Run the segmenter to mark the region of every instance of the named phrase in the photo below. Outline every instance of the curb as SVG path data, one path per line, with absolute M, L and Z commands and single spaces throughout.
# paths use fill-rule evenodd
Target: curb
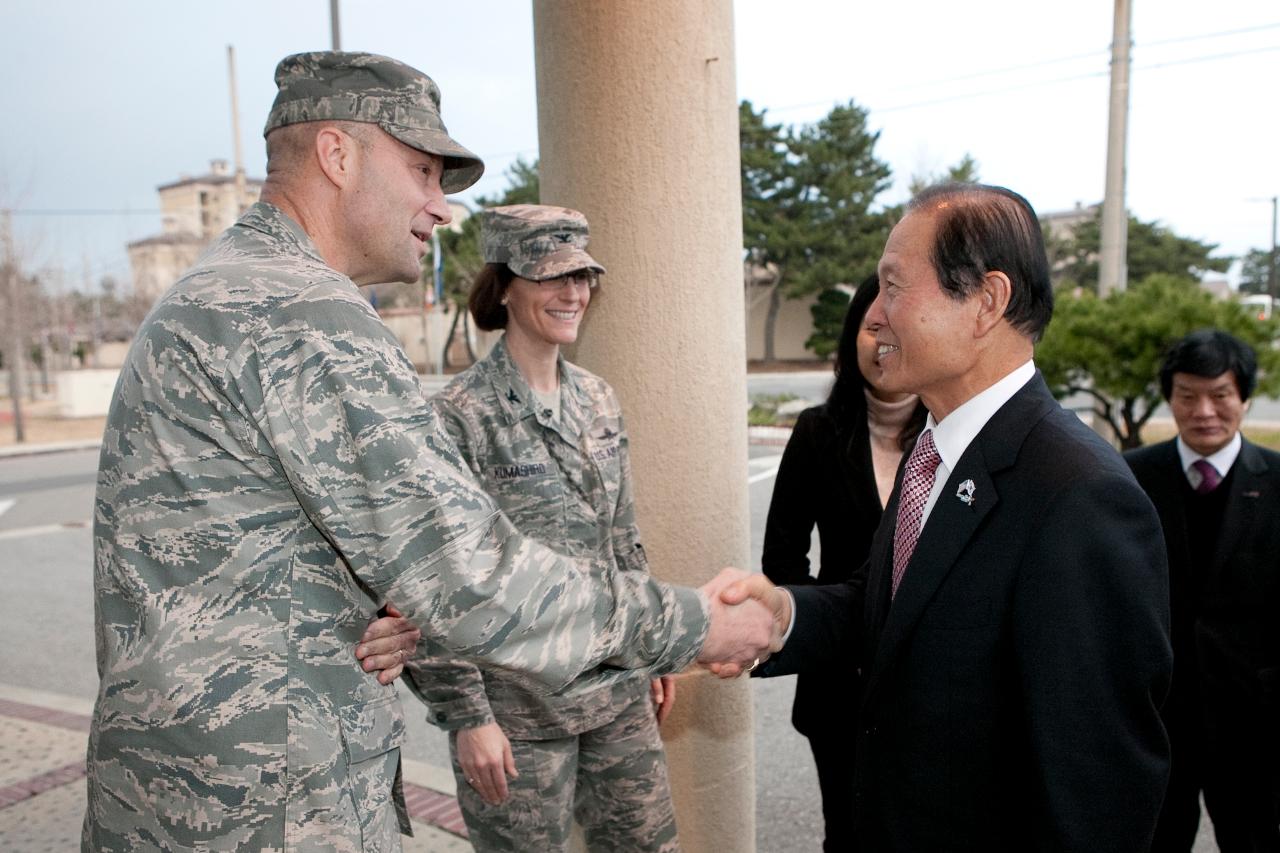
M 103 442 L 99 438 L 74 441 L 34 444 L 19 444 L 0 446 L 0 458 L 6 458 L 83 450 L 98 450 Z
M 748 444 L 756 446 L 785 446 L 789 440 L 792 430 L 788 427 L 758 426 L 748 426 Z

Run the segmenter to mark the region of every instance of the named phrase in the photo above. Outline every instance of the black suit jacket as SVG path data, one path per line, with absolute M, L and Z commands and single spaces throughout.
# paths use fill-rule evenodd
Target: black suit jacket
M 1165 532 L 1170 579 L 1175 663 L 1173 690 L 1165 713 L 1171 729 L 1202 732 L 1215 753 L 1235 753 L 1234 759 L 1254 764 L 1265 753 L 1274 790 L 1280 791 L 1280 649 L 1280 454 L 1244 441 L 1232 470 L 1216 550 L 1211 564 L 1196 572 L 1192 566 L 1183 498 L 1186 481 L 1174 440 L 1128 452 L 1125 457 L 1140 484 L 1156 505 Z
M 1147 849 L 1164 792 L 1169 768 L 1168 744 L 1158 711 L 1168 687 L 1172 667 L 1164 545 L 1156 513 L 1117 453 L 1056 403 L 1038 374 L 993 416 L 956 464 L 926 524 L 892 607 L 889 600 L 893 523 L 880 526 L 867 564 L 845 585 L 795 587 L 796 625 L 784 649 L 762 668 L 769 675 L 814 668 L 838 678 L 843 668 L 858 665 L 866 681 L 860 703 L 856 768 L 859 850 L 877 851 L 1061 851 L 1133 853 Z M 957 498 L 960 485 L 973 480 L 973 502 Z M 896 518 L 897 487 L 884 516 Z
M 840 430 L 825 404 L 804 410 L 798 418 L 777 471 L 765 529 L 762 558 L 762 572 L 777 585 L 831 584 L 846 581 L 867 558 L 873 537 L 881 519 L 882 509 L 874 472 L 866 417 L 859 418 L 850 430 Z M 798 732 L 813 737 L 837 734 L 852 737 L 851 716 L 855 710 L 860 687 L 857 678 L 802 675 L 797 682 L 792 721 Z M 817 579 L 811 576 L 808 555 L 814 525 L 819 533 L 821 557 Z

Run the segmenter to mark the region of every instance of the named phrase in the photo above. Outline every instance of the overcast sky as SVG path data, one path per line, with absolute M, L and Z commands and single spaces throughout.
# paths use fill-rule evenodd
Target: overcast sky
M 14 227 L 34 266 L 64 269 L 68 283 L 80 283 L 86 257 L 93 281 L 105 273 L 129 279 L 124 242 L 160 232 L 155 186 L 204 171 L 212 158 L 233 158 L 225 46 L 235 45 L 245 159 L 251 176 L 265 172 L 261 128 L 274 94 L 273 67 L 287 53 L 329 47 L 328 0 L 219 0 L 210 4 L 161 0 L 5 0 L 0 6 L 0 205 L 15 208 Z M 982 180 L 1016 188 L 1042 213 L 1100 201 L 1104 184 L 1112 0 L 849 3 L 845 0 L 741 0 L 735 3 L 738 93 L 782 123 L 808 123 L 849 98 L 870 109 L 870 126 L 882 132 L 876 152 L 892 166 L 896 185 L 883 201 L 901 201 L 911 175 L 941 170 L 968 153 L 977 159 Z M 1271 196 L 1280 192 L 1280 113 L 1274 106 L 1280 71 L 1280 4 L 1255 0 L 1134 0 L 1127 206 L 1139 218 L 1160 219 L 1179 233 L 1218 244 L 1223 255 L 1270 246 Z M 537 157 L 537 138 L 531 5 L 523 0 L 342 0 L 342 47 L 390 54 L 431 74 L 442 87 L 445 120 L 454 136 L 486 159 L 487 174 L 474 191 L 492 194 L 504 185 L 504 170 L 516 156 Z M 62 210 L 135 211 L 73 216 L 35 212 Z

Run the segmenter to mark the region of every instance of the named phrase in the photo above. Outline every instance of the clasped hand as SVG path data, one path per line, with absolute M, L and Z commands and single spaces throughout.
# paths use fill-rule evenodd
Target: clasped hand
M 790 598 L 761 574 L 752 575 L 738 569 L 726 568 L 700 589 L 708 601 L 711 625 L 697 661 L 722 678 L 734 678 L 782 648 L 782 636 L 790 622 Z
M 365 672 L 376 673 L 378 682 L 385 685 L 391 683 L 402 673 L 405 662 L 412 658 L 421 635 L 419 629 L 401 614 L 392 604 L 388 603 L 385 608 L 387 615 L 371 621 L 356 648 L 355 654 Z

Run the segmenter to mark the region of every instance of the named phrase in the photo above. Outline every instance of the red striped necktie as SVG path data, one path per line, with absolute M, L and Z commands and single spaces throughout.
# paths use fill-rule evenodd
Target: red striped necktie
M 921 531 L 923 510 L 934 484 L 936 470 L 941 461 L 932 436 L 932 429 L 922 433 L 906 463 L 898 508 L 894 535 L 892 585 L 891 596 L 895 596 L 907 565 L 913 553 Z

